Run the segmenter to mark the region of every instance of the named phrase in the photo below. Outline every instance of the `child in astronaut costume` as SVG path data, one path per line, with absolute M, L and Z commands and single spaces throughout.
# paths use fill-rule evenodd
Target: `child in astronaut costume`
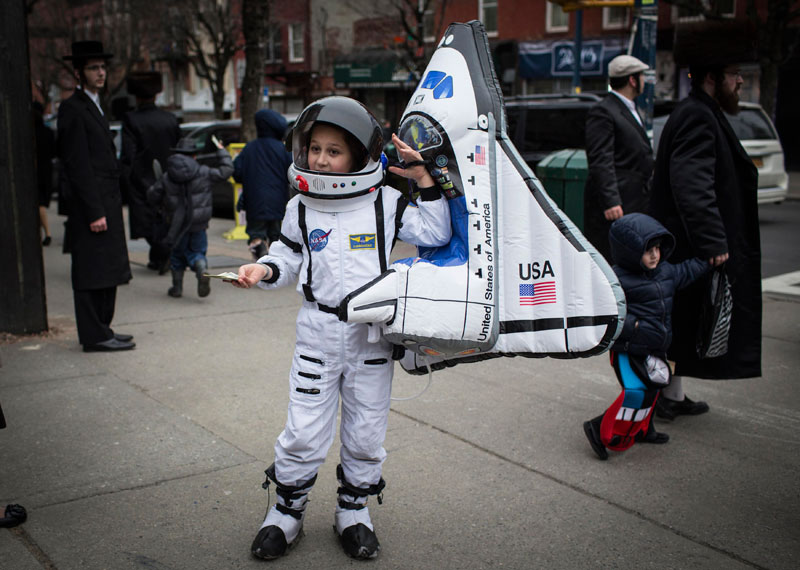
M 275 460 L 266 473 L 277 489 L 276 504 L 270 509 L 252 545 L 253 555 L 270 560 L 284 555 L 300 538 L 308 495 L 335 435 L 335 422 L 341 394 L 341 450 L 337 476 L 339 483 L 334 525 L 346 554 L 356 558 L 372 558 L 378 554 L 379 546 L 366 504 L 369 495 L 380 495 L 385 483 L 381 475 L 386 453 L 383 446 L 387 425 L 393 371 L 392 346 L 367 324 L 341 322 L 337 308 L 345 296 L 379 276 L 385 269 L 395 237 L 416 245 L 434 247 L 446 244 L 451 236 L 449 208 L 415 150 L 393 135 L 393 141 L 407 168 L 390 167 L 389 171 L 415 181 L 421 195 L 415 206 L 400 192 L 383 184 L 384 174 L 381 153 L 383 145 L 380 125 L 363 105 L 346 97 L 327 97 L 308 106 L 297 120 L 287 141 L 294 159 L 288 177 L 299 193 L 288 203 L 279 241 L 273 244 L 268 255 L 239 269 L 237 287 L 273 289 L 296 283 L 304 302 L 297 317 L 296 346 L 290 376 L 290 400 L 286 425 L 275 445 Z

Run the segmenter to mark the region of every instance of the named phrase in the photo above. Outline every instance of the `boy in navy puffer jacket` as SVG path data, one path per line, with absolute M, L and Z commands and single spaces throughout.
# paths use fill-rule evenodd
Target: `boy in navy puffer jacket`
M 610 350 L 611 362 L 622 388 L 622 393 L 604 414 L 584 423 L 584 431 L 593 450 L 603 460 L 608 458 L 607 448 L 616 451 L 625 451 L 637 441 L 649 443 L 667 443 L 668 434 L 656 432 L 651 420 L 653 407 L 661 389 L 670 383 L 671 372 L 666 360 L 666 352 L 672 340 L 671 316 L 674 292 L 687 286 L 710 269 L 708 263 L 699 259 L 690 259 L 676 265 L 666 262 L 675 245 L 675 238 L 659 222 L 647 215 L 636 213 L 624 216 L 613 223 L 609 231 L 609 240 L 616 273 L 626 296 L 627 316 L 621 333 Z
M 210 293 L 210 279 L 205 275 L 207 268 L 206 254 L 208 245 L 206 229 L 212 216 L 213 202 L 212 187 L 214 182 L 227 180 L 233 174 L 233 164 L 229 153 L 213 135 L 212 140 L 217 147 L 219 166 L 215 168 L 200 164 L 194 159 L 198 151 L 189 140 L 182 139 L 176 148 L 170 149 L 173 153 L 167 160 L 166 173 L 147 190 L 147 199 L 151 204 L 163 207 L 170 221 L 170 227 L 162 243 L 165 248 L 171 250 L 170 263 L 173 283 L 167 294 L 172 297 L 181 297 L 184 271 L 188 266 L 195 272 L 198 282 L 198 296 L 205 297 Z

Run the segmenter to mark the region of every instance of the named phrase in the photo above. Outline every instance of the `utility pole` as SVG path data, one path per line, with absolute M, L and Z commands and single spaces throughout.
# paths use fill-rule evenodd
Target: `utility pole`
M 581 72 L 582 56 L 582 38 L 583 12 L 582 8 L 575 11 L 575 24 L 574 47 L 574 59 L 573 78 L 572 83 L 573 93 L 580 94 L 582 90 Z
M 633 28 L 628 53 L 645 63 L 651 68 L 644 72 L 644 91 L 636 100 L 638 107 L 643 110 L 645 131 L 652 129 L 656 76 L 656 48 L 658 9 L 658 0 L 635 0 Z
M 41 240 L 39 236 L 37 183 L 27 31 L 24 0 L 5 0 L 0 11 L 0 36 L 4 39 L 0 57 L 0 82 L 3 86 L 0 96 L 0 219 L 0 331 L 21 334 L 47 331 L 45 288 Z

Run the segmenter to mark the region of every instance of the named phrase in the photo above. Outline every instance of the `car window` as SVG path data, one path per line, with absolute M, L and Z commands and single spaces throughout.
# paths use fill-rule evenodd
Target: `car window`
M 205 144 L 206 137 L 207 133 L 206 129 L 201 128 L 192 132 L 184 137 L 185 141 L 192 145 L 193 148 L 197 150 L 202 150 Z
M 758 109 L 742 108 L 737 115 L 725 114 L 735 133 L 740 140 L 769 140 L 778 138 L 775 130 L 762 110 Z
M 560 108 L 546 107 L 539 109 L 532 107 L 521 109 L 507 109 L 508 131 L 516 136 L 520 134 L 517 129 L 525 129 L 521 137 L 516 137 L 515 143 L 522 143 L 520 152 L 541 151 L 548 151 L 566 148 L 585 148 L 585 123 L 588 106 L 584 107 L 573 106 Z M 519 121 L 523 120 L 524 114 L 524 126 L 518 126 Z

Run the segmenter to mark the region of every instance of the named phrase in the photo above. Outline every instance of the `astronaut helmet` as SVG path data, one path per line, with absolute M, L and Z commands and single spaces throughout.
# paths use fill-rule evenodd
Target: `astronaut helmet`
M 370 111 L 357 100 L 340 96 L 332 96 L 318 100 L 305 108 L 298 118 L 286 138 L 285 145 L 292 154 L 293 161 L 288 171 L 289 181 L 298 192 L 303 202 L 315 209 L 326 211 L 340 211 L 357 207 L 363 202 L 374 200 L 376 190 L 382 185 L 384 180 L 385 158 L 382 154 L 383 140 L 380 125 Z M 312 169 L 313 162 L 308 159 L 315 127 L 322 125 L 337 128 L 343 137 L 351 158 L 349 172 L 333 172 Z

